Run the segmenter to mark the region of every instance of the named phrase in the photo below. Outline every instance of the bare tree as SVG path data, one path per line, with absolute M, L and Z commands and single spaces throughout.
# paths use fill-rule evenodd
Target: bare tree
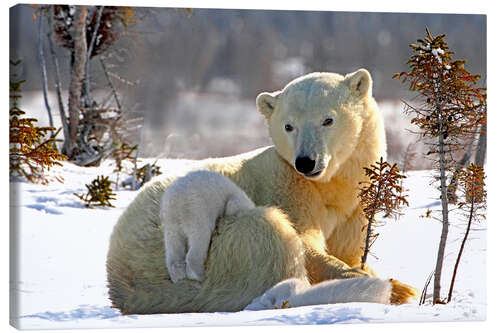
M 127 26 L 135 22 L 135 10 L 130 7 L 102 6 L 93 7 L 89 6 L 52 5 L 49 17 L 49 41 L 52 55 L 56 69 L 56 86 L 58 95 L 59 109 L 64 131 L 64 143 L 63 150 L 75 164 L 87 166 L 98 165 L 102 159 L 108 156 L 123 143 L 124 138 L 121 133 L 127 128 L 127 121 L 122 115 L 122 106 L 117 97 L 117 93 L 109 78 L 110 74 L 103 65 L 106 78 L 114 96 L 118 109 L 108 106 L 106 100 L 101 102 L 94 100 L 91 95 L 90 88 L 90 63 L 92 58 L 107 52 L 125 30 Z M 54 47 L 55 41 L 61 46 L 69 51 L 71 56 L 70 67 L 70 78 L 68 102 L 68 116 L 66 116 L 61 95 L 61 83 L 57 58 Z
M 81 103 L 82 83 L 85 73 L 85 67 L 87 56 L 86 29 L 86 22 L 88 11 L 87 6 L 77 6 L 75 9 L 74 19 L 72 23 L 72 34 L 74 42 L 74 49 L 71 55 L 71 70 L 68 106 L 69 118 L 69 138 L 64 139 L 69 141 L 69 153 L 70 158 L 77 154 L 75 151 L 78 132 L 79 118 L 81 111 Z

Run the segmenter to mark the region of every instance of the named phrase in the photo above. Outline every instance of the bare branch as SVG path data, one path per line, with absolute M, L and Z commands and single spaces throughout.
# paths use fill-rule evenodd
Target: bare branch
M 43 17 L 44 17 L 43 13 L 47 7 L 42 5 L 40 8 L 40 12 L 38 26 L 38 53 L 39 59 L 42 78 L 42 87 L 44 99 L 45 106 L 48 114 L 49 122 L 49 126 L 52 127 L 54 126 L 51 109 L 48 101 L 47 80 L 46 65 L 43 44 Z
M 101 64 L 106 78 L 111 90 L 113 93 L 118 109 L 121 110 L 121 104 L 119 100 L 118 95 L 114 86 L 111 80 L 103 57 L 100 57 L 99 59 Z
M 93 49 L 96 39 L 101 21 L 102 11 L 103 13 L 104 6 L 100 6 L 97 12 L 97 17 L 96 22 L 90 43 L 88 47 L 86 60 L 85 67 L 84 86 L 85 90 L 85 103 L 87 107 L 91 105 L 90 84 L 89 67 L 90 69 L 90 61 Z

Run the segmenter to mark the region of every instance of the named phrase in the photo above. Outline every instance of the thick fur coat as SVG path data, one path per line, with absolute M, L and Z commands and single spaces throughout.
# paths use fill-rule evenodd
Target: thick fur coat
M 119 219 L 111 237 L 107 266 L 111 302 L 124 313 L 142 313 L 208 311 L 239 311 L 257 297 L 280 281 L 290 278 L 307 279 L 313 284 L 326 280 L 374 275 L 370 269 L 364 271 L 359 268 L 365 234 L 365 222 L 357 195 L 358 183 L 364 179 L 363 167 L 372 164 L 385 154 L 386 144 L 382 119 L 372 95 L 372 81 L 369 73 L 363 69 L 345 76 L 332 73 L 313 73 L 291 81 L 282 91 L 260 94 L 257 98 L 257 106 L 266 119 L 274 146 L 256 150 L 242 155 L 198 161 L 194 168 L 214 171 L 225 175 L 241 188 L 255 204 L 256 208 L 218 220 L 205 267 L 206 278 L 201 282 L 186 280 L 173 284 L 166 269 L 162 227 L 159 211 L 161 195 L 176 177 L 154 179 L 145 186 Z M 391 303 L 403 303 L 416 294 L 414 288 L 392 280 Z

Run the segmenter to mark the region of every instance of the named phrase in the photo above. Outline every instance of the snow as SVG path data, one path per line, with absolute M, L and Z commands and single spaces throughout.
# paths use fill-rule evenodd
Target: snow
M 441 59 L 440 55 L 444 54 L 444 51 L 440 48 L 436 48 L 438 49 L 432 49 L 432 53 L 437 59 L 440 64 L 442 63 L 442 59 Z
M 115 180 L 112 161 L 106 161 L 98 168 L 83 168 L 64 162 L 62 166 L 51 169 L 51 176 L 64 177 L 65 183 L 53 182 L 45 186 L 21 181 L 11 182 L 11 210 L 15 211 L 13 229 L 17 260 L 17 265 L 11 280 L 12 305 L 11 322 L 20 329 L 32 329 L 163 327 L 254 325 L 288 325 L 354 323 L 449 321 L 477 321 L 486 319 L 486 222 L 474 226 L 460 265 L 453 298 L 449 304 L 433 306 L 429 304 L 418 306 L 417 302 L 400 306 L 360 303 L 317 305 L 286 309 L 227 313 L 205 313 L 134 315 L 123 316 L 115 309 L 110 308 L 106 285 L 105 262 L 109 237 L 116 220 L 136 195 L 135 191 L 119 190 L 113 204 L 117 207 L 88 209 L 73 193 L 84 193 L 86 184 L 100 174 L 110 175 L 110 179 Z M 405 183 L 408 188 L 410 206 L 399 220 L 383 220 L 377 231 L 380 235 L 374 245 L 372 252 L 378 259 L 370 257 L 370 264 L 381 277 L 392 277 L 421 289 L 434 266 L 441 227 L 437 221 L 420 217 L 429 209 L 439 210 L 438 191 L 430 186 L 431 175 L 429 171 L 409 172 Z M 442 280 L 442 297 L 447 294 L 452 269 L 466 222 L 460 222 L 453 214 Z M 158 160 L 162 172 L 177 171 L 192 164 L 189 160 Z M 432 290 L 432 282 L 427 291 Z

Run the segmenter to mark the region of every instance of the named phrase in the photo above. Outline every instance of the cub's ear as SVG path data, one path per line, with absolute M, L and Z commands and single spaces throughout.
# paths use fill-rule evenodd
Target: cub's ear
M 355 72 L 345 75 L 345 81 L 349 87 L 351 91 L 352 96 L 360 99 L 372 95 L 372 81 L 370 73 L 365 69 L 360 69 Z
M 259 112 L 263 114 L 267 120 L 270 118 L 276 106 L 279 96 L 281 93 L 281 91 L 277 91 L 272 93 L 264 92 L 259 94 L 256 99 L 256 102 Z

